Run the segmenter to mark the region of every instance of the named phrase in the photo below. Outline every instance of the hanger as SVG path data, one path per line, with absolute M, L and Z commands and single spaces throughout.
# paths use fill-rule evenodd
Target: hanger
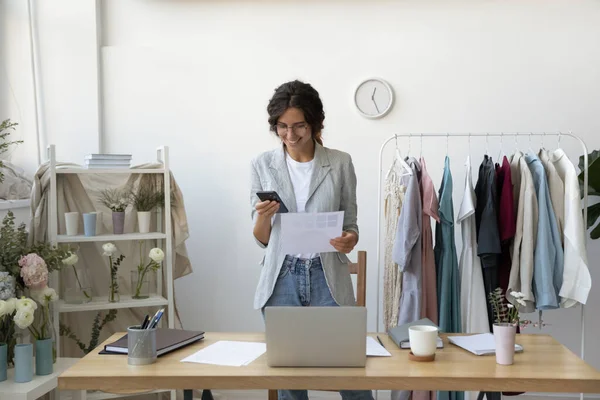
M 422 158 L 423 142 L 423 135 L 421 132 L 420 137 L 420 158 Z
M 503 132 L 501 132 L 500 135 L 500 149 L 498 154 L 497 161 L 500 165 L 501 163 L 501 158 L 503 151 Z
M 562 134 L 559 130 L 557 140 L 557 149 L 560 149 L 561 135 Z
M 519 151 L 518 140 L 518 135 L 519 135 L 517 131 L 514 136 L 515 146 L 515 154 Z
M 395 167 L 397 162 L 398 163 L 399 163 L 403 171 L 401 171 L 401 176 L 413 175 L 412 174 L 412 170 L 408 164 L 401 155 L 401 153 L 398 146 L 398 142 L 397 139 L 398 135 L 395 135 L 395 140 L 396 144 L 395 151 L 395 157 L 392 163 L 392 165 L 388 171 L 386 175 L 386 179 L 387 179 L 392 171 Z
M 449 150 L 448 152 L 449 142 L 449 133 L 447 133 L 446 136 L 446 157 L 448 156 Z
M 471 166 L 471 133 L 468 133 L 468 164 L 470 168 Z
M 528 150 L 530 154 L 535 155 L 535 153 L 532 149 L 532 132 L 529 132 L 529 148 Z
M 401 175 L 402 176 L 409 176 L 413 175 L 413 173 L 412 169 L 409 164 L 408 164 L 404 158 L 400 157 L 399 160 L 401 166 L 404 170 Z M 412 134 L 409 133 L 408 143 L 408 147 L 407 156 L 410 154 L 411 144 L 411 138 Z M 400 156 L 399 150 L 397 148 L 397 156 Z
M 489 155 L 489 134 L 490 133 L 486 132 L 486 155 Z

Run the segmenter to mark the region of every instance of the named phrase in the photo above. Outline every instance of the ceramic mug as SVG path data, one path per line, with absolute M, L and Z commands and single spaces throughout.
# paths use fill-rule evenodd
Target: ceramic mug
M 415 356 L 424 357 L 434 355 L 436 350 L 438 334 L 438 328 L 433 326 L 423 325 L 417 325 L 409 327 L 409 338 L 411 351 Z

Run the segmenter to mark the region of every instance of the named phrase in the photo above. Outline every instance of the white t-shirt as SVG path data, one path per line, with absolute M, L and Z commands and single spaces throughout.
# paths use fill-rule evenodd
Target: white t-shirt
M 298 162 L 294 160 L 286 153 L 286 160 L 290 177 L 294 190 L 297 208 L 297 213 L 305 212 L 306 203 L 308 199 L 310 182 L 314 168 L 314 159 L 308 162 Z M 293 256 L 300 258 L 309 259 L 316 257 L 316 254 L 294 254 Z

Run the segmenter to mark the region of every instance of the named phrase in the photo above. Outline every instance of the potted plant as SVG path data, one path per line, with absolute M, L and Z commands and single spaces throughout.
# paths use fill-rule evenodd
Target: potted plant
M 132 204 L 137 211 L 138 227 L 140 233 L 148 233 L 150 229 L 151 214 L 154 209 L 162 204 L 163 200 L 163 193 L 155 188 L 154 186 L 147 184 L 140 184 L 136 190 L 132 190 L 131 195 L 130 194 Z
M 164 258 L 164 252 L 159 248 L 154 248 L 150 250 L 149 255 L 150 261 L 147 263 L 144 262 L 143 253 L 143 242 L 140 242 L 140 262 L 137 267 L 137 270 L 131 271 L 131 284 L 133 291 L 133 299 L 145 299 L 150 297 L 151 281 L 154 282 L 153 278 L 150 274 L 158 271 Z
M 10 121 L 10 119 L 6 119 L 0 123 L 0 154 L 7 152 L 11 146 L 16 145 L 23 143 L 23 140 L 13 141 L 8 141 L 8 138 L 15 129 L 18 124 Z M 0 183 L 4 182 L 4 174 L 2 170 L 4 164 L 2 160 L 0 160 Z
M 100 202 L 112 211 L 113 231 L 114 234 L 122 234 L 124 231 L 125 211 L 130 202 L 129 191 L 121 189 L 106 189 L 101 192 Z
M 110 270 L 110 280 L 108 302 L 115 303 L 120 301 L 119 287 L 118 282 L 118 269 L 125 257 L 122 253 L 120 256 L 113 260 L 113 256 L 117 250 L 116 246 L 112 243 L 107 243 L 103 245 L 104 256 L 108 257 Z
M 517 326 L 519 325 L 519 310 L 520 306 L 525 306 L 524 294 L 514 291 L 510 293 L 515 300 L 515 305 L 507 303 L 500 287 L 489 294 L 489 299 L 493 309 L 494 317 L 495 322 L 493 326 L 493 331 L 496 347 L 496 360 L 498 364 L 505 365 L 511 365 L 514 361 L 515 343 Z

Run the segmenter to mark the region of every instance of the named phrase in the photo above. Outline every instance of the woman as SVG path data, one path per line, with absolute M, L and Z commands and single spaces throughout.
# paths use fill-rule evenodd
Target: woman
M 355 304 L 354 293 L 349 271 L 347 254 L 353 250 L 358 241 L 356 193 L 356 178 L 351 158 L 347 153 L 323 147 L 321 135 L 324 117 L 323 106 L 318 93 L 311 85 L 296 80 L 284 84 L 277 88 L 267 108 L 270 128 L 281 141 L 279 148 L 264 153 L 252 161 L 252 187 L 251 191 L 252 215 L 254 226 L 253 233 L 259 245 L 266 249 L 254 304 L 255 308 L 263 310 L 267 306 L 330 306 Z M 279 203 L 272 201 L 260 201 L 256 194 L 260 191 L 276 191 L 290 212 L 323 212 L 344 211 L 343 232 L 341 236 L 330 241 L 331 245 L 338 251 L 319 254 L 284 254 L 281 249 L 281 224 L 278 212 Z M 279 399 L 307 399 L 307 392 L 303 390 L 279 391 Z M 371 391 L 341 391 L 343 399 L 372 399 Z

